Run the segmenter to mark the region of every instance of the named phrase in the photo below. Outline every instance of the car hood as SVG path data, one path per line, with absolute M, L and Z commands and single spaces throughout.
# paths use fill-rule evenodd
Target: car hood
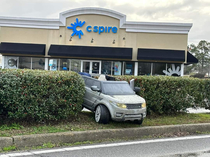
M 113 95 L 112 97 L 119 103 L 129 104 L 138 103 L 144 103 L 145 101 L 145 99 L 137 95 Z

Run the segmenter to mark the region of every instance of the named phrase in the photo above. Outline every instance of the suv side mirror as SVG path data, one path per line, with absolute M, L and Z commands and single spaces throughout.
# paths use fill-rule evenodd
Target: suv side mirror
M 96 86 L 91 86 L 91 90 L 94 91 L 101 92 L 101 90 Z
M 134 89 L 135 93 L 141 92 L 140 91 L 140 87 L 134 87 Z
M 134 87 L 134 81 L 136 80 L 132 79 L 130 81 L 130 86 L 132 90 L 136 89 Z

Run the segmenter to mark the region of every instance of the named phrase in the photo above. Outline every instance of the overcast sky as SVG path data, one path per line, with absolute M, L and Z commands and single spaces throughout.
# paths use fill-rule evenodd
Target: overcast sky
M 151 22 L 164 22 L 193 23 L 193 26 L 189 32 L 188 43 L 189 44 L 193 43 L 196 44 L 201 40 L 206 40 L 210 42 L 210 27 L 209 29 L 210 21 L 210 0 L 0 0 L 0 16 L 24 17 L 45 18 L 58 18 L 60 12 L 66 11 L 71 9 L 83 7 L 100 7 L 114 10 L 126 15 L 128 21 Z

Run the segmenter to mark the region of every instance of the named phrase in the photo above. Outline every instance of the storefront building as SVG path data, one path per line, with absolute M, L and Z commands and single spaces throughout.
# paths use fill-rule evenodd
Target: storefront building
M 175 23 L 131 22 L 126 21 L 126 16 L 115 11 L 101 8 L 79 8 L 60 13 L 59 19 L 44 19 L 0 17 L 0 52 L 2 55 L 2 68 L 19 69 L 32 69 L 74 71 L 79 72 L 87 72 L 93 74 L 126 75 L 166 75 L 183 76 L 184 64 L 196 63 L 197 59 L 188 52 L 187 52 L 188 34 L 192 26 L 192 23 Z

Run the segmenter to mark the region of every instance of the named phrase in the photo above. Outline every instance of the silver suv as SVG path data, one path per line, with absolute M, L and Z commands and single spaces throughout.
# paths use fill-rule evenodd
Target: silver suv
M 93 112 L 95 112 L 95 121 L 99 123 L 107 124 L 109 121 L 111 117 L 112 120 L 119 121 L 128 121 L 126 120 L 134 121 L 139 124 L 142 124 L 143 120 L 146 116 L 146 104 L 145 100 L 141 97 L 135 94 L 134 90 L 132 89 L 126 81 L 107 81 L 103 80 L 103 81 L 82 75 L 83 78 L 85 82 L 85 87 L 86 91 L 85 93 L 83 107 L 87 108 Z M 135 91 L 138 92 L 138 90 Z

